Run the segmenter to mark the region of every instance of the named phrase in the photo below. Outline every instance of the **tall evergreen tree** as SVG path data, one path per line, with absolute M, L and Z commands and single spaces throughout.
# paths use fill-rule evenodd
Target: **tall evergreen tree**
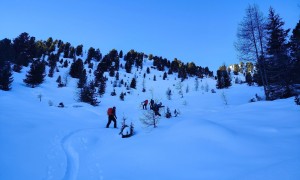
M 123 52 L 122 49 L 119 53 L 119 58 L 123 58 Z
M 84 68 L 83 62 L 79 57 L 75 62 L 71 64 L 69 75 L 70 73 L 71 77 L 75 78 L 79 78 L 80 77 L 82 73 Z
M 163 75 L 163 79 L 164 81 L 167 77 L 167 73 L 165 71 Z
M 24 32 L 25 33 L 21 33 L 18 37 L 13 40 L 13 44 L 14 50 L 16 54 L 15 55 L 15 64 L 19 65 L 20 66 L 25 65 L 23 66 L 28 66 L 30 59 L 32 58 L 30 52 L 31 46 L 33 42 L 34 38 L 35 37 L 31 38 L 28 33 Z
M 94 58 L 95 58 L 96 51 L 95 50 L 93 47 L 90 47 L 88 51 L 88 53 L 86 61 L 87 63 L 91 63 L 89 62 Z
M 4 38 L 6 39 L 1 40 L 0 43 L 0 67 L 4 66 L 4 65 L 6 61 L 10 61 L 12 62 L 14 60 L 15 52 L 13 48 L 13 47 L 12 43 L 10 39 Z
M 96 70 L 94 71 L 95 81 L 96 86 L 98 86 L 101 80 L 104 76 L 103 77 L 104 72 L 102 68 L 101 63 L 99 63 Z
M 246 75 L 245 79 L 247 84 L 250 86 L 253 84 L 253 80 L 252 76 L 250 72 L 247 72 Z
M 292 77 L 293 83 L 298 84 L 300 84 L 300 20 L 299 20 L 295 28 L 293 29 L 289 44 L 290 44 L 290 49 L 292 61 L 293 68 L 292 69 Z
M 227 71 L 225 70 L 218 70 L 217 73 L 217 83 L 216 87 L 219 89 L 228 88 L 230 85 L 231 87 L 231 81 Z
M 131 61 L 126 61 L 125 66 L 126 71 L 127 73 L 131 73 L 132 65 L 130 62 Z
M 87 79 L 86 70 L 84 69 L 81 74 L 78 81 L 77 86 L 77 88 L 82 88 L 86 85 Z
M 134 89 L 136 89 L 136 79 L 134 78 L 132 78 L 132 80 L 130 84 L 130 87 Z
M 288 53 L 287 37 L 288 37 L 289 30 L 283 30 L 284 23 L 278 14 L 276 14 L 274 9 L 270 7 L 269 13 L 268 22 L 266 27 L 268 36 L 267 41 L 267 60 L 268 80 L 271 86 L 271 99 L 275 99 L 284 97 L 288 97 L 292 95 L 290 86 L 291 84 L 291 62 Z
M 69 42 L 67 42 L 64 47 L 64 51 L 63 49 L 64 54 L 63 57 L 65 58 L 69 58 L 71 45 Z
M 115 75 L 115 71 L 114 67 L 110 67 L 109 71 L 109 75 L 110 77 L 114 77 Z
M 99 48 L 97 48 L 95 52 L 94 58 L 99 62 L 102 58 L 102 53 L 101 53 Z
M 35 60 L 31 65 L 29 70 L 26 75 L 26 79 L 23 80 L 26 84 L 27 85 L 32 87 L 33 88 L 42 83 L 43 83 L 45 75 L 45 61 Z
M 99 82 L 99 94 L 101 98 L 105 93 L 106 89 L 106 82 L 105 77 L 102 77 Z
M 78 45 L 76 48 L 75 54 L 77 55 L 75 56 L 81 56 L 83 52 L 83 45 Z
M 2 67 L 0 65 L 0 89 L 5 91 L 9 91 L 11 89 L 11 85 L 13 81 L 12 72 L 11 66 L 9 62 L 5 63 Z

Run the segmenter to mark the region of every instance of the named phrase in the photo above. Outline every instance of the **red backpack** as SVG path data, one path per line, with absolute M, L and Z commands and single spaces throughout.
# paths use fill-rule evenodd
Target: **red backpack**
M 107 115 L 110 115 L 108 116 L 113 115 L 113 108 L 108 108 L 107 113 Z

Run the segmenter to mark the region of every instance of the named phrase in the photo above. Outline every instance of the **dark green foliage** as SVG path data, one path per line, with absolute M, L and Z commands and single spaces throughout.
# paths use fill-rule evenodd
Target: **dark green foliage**
M 77 88 L 82 88 L 86 85 L 87 79 L 86 70 L 84 69 L 81 74 L 78 81 L 77 86 Z
M 52 78 L 53 77 L 55 68 L 51 67 L 50 67 L 48 75 L 48 77 Z
M 151 60 L 153 59 L 153 54 L 149 54 L 148 59 Z
M 50 48 L 53 42 L 53 38 L 51 37 L 49 37 L 46 42 L 45 45 L 48 47 L 46 48 Z
M 148 75 L 149 73 L 150 75 L 150 68 L 148 66 L 146 71 Z
M 252 73 L 254 69 L 254 67 L 253 63 L 249 62 L 247 62 L 246 65 L 246 72 L 251 72 Z
M 115 77 L 118 82 L 119 78 L 119 72 L 117 72 L 115 76 Z
M 292 63 L 293 66 L 291 74 L 292 74 L 292 81 L 297 84 L 300 84 L 300 20 L 299 20 L 295 28 L 293 29 L 292 34 L 290 38 L 290 48 Z
M 102 68 L 101 63 L 99 63 L 96 70 L 94 71 L 95 81 L 96 85 L 98 85 L 103 77 L 104 71 L 103 70 L 103 66 Z
M 270 96 L 270 100 L 274 99 L 292 96 L 290 85 L 292 84 L 291 79 L 291 65 L 290 58 L 288 55 L 288 46 L 286 40 L 288 36 L 289 30 L 283 30 L 284 23 L 277 13 L 276 14 L 273 8 L 270 8 L 267 26 L 267 32 L 268 36 L 267 41 L 267 52 L 268 56 L 267 61 L 267 67 L 268 81 L 270 85 L 270 90 L 269 88 Z
M 105 93 L 106 89 L 106 79 L 105 81 L 106 77 L 105 79 L 104 77 L 100 79 L 99 84 L 99 94 L 101 98 Z
M 116 96 L 116 93 L 114 88 L 112 93 L 111 91 L 111 96 Z
M 56 66 L 56 64 L 58 60 L 58 58 L 55 54 L 51 53 L 48 58 L 48 62 L 49 66 L 55 68 Z
M 87 63 L 91 63 L 89 62 L 94 58 L 96 53 L 95 54 L 95 49 L 92 47 L 90 47 L 88 51 L 88 53 L 86 61 Z
M 170 67 L 172 71 L 173 72 L 177 73 L 179 69 L 179 64 L 181 64 L 181 62 L 175 58 L 171 63 L 171 67 Z
M 83 50 L 83 45 L 78 45 L 76 48 L 75 52 L 76 56 L 82 56 Z
M 6 61 L 10 61 L 14 60 L 15 55 L 15 51 L 14 51 L 12 43 L 10 39 L 4 38 L 6 39 L 1 40 L 0 43 L 0 67 L 4 66 L 4 65 Z
M 238 74 L 240 70 L 239 65 L 238 64 L 234 64 L 233 67 L 234 65 L 233 70 L 234 75 L 238 75 Z
M 229 76 L 226 70 L 218 70 L 217 73 L 217 83 L 216 88 L 218 89 L 229 88 L 227 87 L 231 86 L 231 81 Z
M 120 100 L 123 101 L 124 101 L 124 99 L 125 95 L 122 91 L 120 95 Z
M 53 77 L 54 71 L 56 67 L 56 63 L 58 60 L 57 56 L 52 53 L 51 53 L 48 58 L 48 64 L 50 68 L 49 71 L 48 75 L 49 77 Z
M 83 61 L 79 58 L 73 63 L 72 64 L 70 68 L 70 72 L 69 72 L 72 78 L 79 78 L 81 75 L 84 68 L 83 63 Z
M 153 66 L 156 66 L 157 70 L 162 71 L 164 71 L 165 67 L 167 63 L 167 59 L 164 59 L 161 57 L 154 56 L 153 59 Z
M 13 71 L 16 72 L 20 73 L 21 72 L 22 66 L 20 65 L 14 64 L 13 67 Z
M 100 103 L 97 100 L 96 95 L 96 91 L 95 86 L 93 81 L 90 82 L 90 83 L 82 88 L 81 88 L 79 96 L 79 101 L 91 104 L 92 106 L 96 106 Z
M 167 77 L 167 73 L 165 71 L 163 75 L 163 79 L 164 81 Z
M 123 52 L 122 49 L 119 53 L 119 58 L 123 58 Z
M 11 89 L 11 85 L 13 81 L 12 72 L 11 66 L 10 63 L 6 63 L 2 66 L 0 66 L 0 89 L 5 91 L 9 91 Z
M 90 47 L 88 51 L 88 55 L 86 60 L 85 63 L 90 63 L 92 59 L 93 60 L 94 58 L 94 60 L 99 61 L 102 59 L 102 55 L 100 51 L 100 49 L 95 50 L 95 48 L 91 47 Z
M 110 51 L 109 54 L 105 55 L 101 62 L 98 64 L 98 68 L 96 69 L 101 69 L 101 71 L 105 72 L 109 70 L 109 71 L 118 71 L 119 69 L 119 61 L 118 52 L 114 49 Z M 111 73 L 113 72 L 109 72 Z
M 58 41 L 53 41 L 53 38 L 51 37 L 49 37 L 45 43 L 44 43 L 40 41 L 39 42 L 37 46 L 36 44 L 36 48 L 38 48 L 38 49 L 43 51 L 42 55 L 43 54 L 47 54 L 48 55 L 54 52 L 55 50 L 55 46 L 57 42 Z
M 132 63 L 131 65 L 130 61 L 126 61 L 125 66 L 126 73 L 131 73 Z
M 253 85 L 253 80 L 252 76 L 250 72 L 247 72 L 246 75 L 245 79 L 247 84 L 250 86 Z
M 35 57 L 35 37 L 30 37 L 28 33 L 24 32 L 25 33 L 21 33 L 18 37 L 13 40 L 13 47 L 15 52 L 15 56 L 14 60 L 15 64 L 19 65 L 28 66 L 29 62 Z
M 65 68 L 69 67 L 68 66 L 68 62 L 69 61 L 65 60 L 63 66 Z
M 99 62 L 102 58 L 102 53 L 101 55 L 100 49 L 96 49 L 95 54 L 94 56 L 95 60 Z
M 113 67 L 110 67 L 109 74 L 110 77 L 114 77 L 115 75 L 115 71 Z
M 136 79 L 134 78 L 132 78 L 132 80 L 130 84 L 130 87 L 134 89 L 136 89 Z
M 75 56 L 75 48 L 72 46 L 70 47 L 69 58 L 74 58 Z
M 58 83 L 58 87 L 64 87 L 65 86 L 62 82 L 60 74 L 56 81 Z
M 60 54 L 64 52 L 65 43 L 64 45 L 63 41 L 59 40 L 58 45 L 58 52 L 56 53 Z
M 187 74 L 186 67 L 187 66 L 184 65 L 180 66 L 180 67 L 178 71 L 178 78 L 181 78 L 183 80 L 187 78 Z
M 139 53 L 135 51 L 133 50 L 134 49 L 130 50 L 124 57 L 125 62 L 126 60 L 125 67 L 127 73 L 131 73 L 132 64 L 133 65 L 134 65 L 138 68 L 142 68 L 143 66 L 143 59 L 144 55 L 143 53 Z
M 67 42 L 64 47 L 63 53 L 64 53 L 63 57 L 65 58 L 69 58 L 70 53 L 70 49 L 71 45 L 69 42 Z
M 187 73 L 188 74 L 192 76 L 197 75 L 197 68 L 195 64 L 196 63 L 190 62 L 192 63 L 188 63 L 186 71 Z
M 43 83 L 45 75 L 45 63 L 44 61 L 36 60 L 35 62 L 34 60 L 30 67 L 30 69 L 27 73 L 26 75 L 26 79 L 23 80 L 26 84 L 27 85 L 33 88 L 42 83 Z

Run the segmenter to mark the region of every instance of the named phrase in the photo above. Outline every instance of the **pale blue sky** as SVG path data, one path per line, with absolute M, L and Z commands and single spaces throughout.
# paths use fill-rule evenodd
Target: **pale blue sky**
M 126 52 L 131 49 L 148 54 L 150 53 L 168 58 L 172 61 L 175 57 L 185 62 L 194 62 L 198 65 L 207 66 L 213 71 L 224 63 L 228 65 L 234 63 L 238 63 L 237 54 L 233 46 L 236 36 L 238 24 L 244 17 L 246 7 L 250 4 L 256 3 L 267 17 L 269 7 L 272 6 L 280 15 L 286 23 L 286 28 L 294 28 L 300 17 L 300 0 L 204 0 L 164 0 L 86 0 L 82 1 L 60 0 L 10 0 L 8 1 L 0 0 L 0 39 L 7 38 L 13 39 L 23 32 L 27 32 L 38 40 L 45 40 L 49 37 L 69 42 L 74 46 L 83 44 L 85 50 L 90 47 L 99 48 L 104 55 L 114 48 Z

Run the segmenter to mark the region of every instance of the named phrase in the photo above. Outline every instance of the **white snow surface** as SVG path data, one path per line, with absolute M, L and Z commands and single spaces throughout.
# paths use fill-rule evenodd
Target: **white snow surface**
M 215 89 L 216 80 L 209 78 L 199 79 L 199 90 L 195 91 L 195 78 L 189 78 L 183 82 L 183 98 L 181 98 L 176 87 L 178 83 L 177 74 L 168 75 L 168 80 L 162 80 L 163 73 L 152 69 L 145 79 L 146 92 L 142 92 L 142 83 L 143 75 L 152 62 L 146 61 L 142 71 L 132 67 L 132 74 L 127 74 L 120 68 L 120 78 L 129 83 L 133 76 L 137 76 L 137 88 L 132 90 L 125 97 L 125 101 L 120 101 L 119 96 L 121 92 L 128 92 L 124 87 L 116 88 L 117 96 L 110 96 L 112 89 L 110 82 L 115 79 L 108 76 L 106 94 L 102 97 L 97 99 L 102 102 L 96 107 L 77 101 L 76 79 L 69 78 L 67 87 L 57 88 L 56 80 L 59 75 L 64 76 L 68 69 L 60 67 L 60 72 L 55 72 L 53 79 L 46 76 L 45 82 L 36 88 L 27 87 L 23 82 L 25 75 L 29 68 L 23 68 L 21 73 L 14 73 L 14 80 L 11 91 L 0 91 L 0 180 L 54 180 L 58 179 L 71 180 L 77 179 L 82 180 L 163 180 L 170 179 L 174 180 L 211 179 L 279 179 L 300 180 L 300 107 L 295 104 L 292 98 L 273 101 L 260 101 L 249 104 L 249 100 L 257 94 L 263 97 L 263 91 L 261 87 L 233 84 L 230 88 L 210 93 L 211 88 Z M 180 110 L 180 116 L 168 119 L 162 116 L 157 128 L 146 128 L 140 121 L 144 111 L 140 105 L 145 99 L 149 100 L 153 97 L 156 102 L 161 102 L 173 112 L 175 109 Z M 135 129 L 135 135 L 129 138 L 123 138 L 119 135 L 122 117 L 127 117 L 127 124 L 134 123 Z M 105 128 L 107 121 L 106 109 L 116 105 L 118 121 L 118 129 L 114 129 L 112 123 L 109 128 Z M 168 100 L 166 95 L 167 87 L 173 91 L 172 99 Z M 57 107 L 60 102 L 64 102 L 65 108 Z M 224 100 L 223 95 L 227 98 L 227 106 Z M 152 81 L 155 74 L 157 81 Z M 160 111 L 163 115 L 166 108 Z M 185 92 L 188 85 L 189 91 Z M 41 101 L 37 96 L 41 95 Z M 205 87 L 209 88 L 207 93 Z

